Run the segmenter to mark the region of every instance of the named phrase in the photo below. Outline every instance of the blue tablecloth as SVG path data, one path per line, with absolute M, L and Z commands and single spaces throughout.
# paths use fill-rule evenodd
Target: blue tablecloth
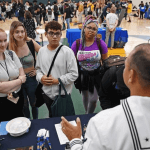
M 65 149 L 65 145 L 60 145 L 60 144 L 56 130 L 54 125 L 59 123 L 61 122 L 61 118 L 59 117 L 57 117 L 55 118 L 39 119 L 31 120 L 31 126 L 28 133 L 26 133 L 23 135 L 18 137 L 14 137 L 10 136 L 10 134 L 0 136 L 0 140 L 1 138 L 5 138 L 5 140 L 1 141 L 0 142 L 2 145 L 0 146 L 0 150 L 6 150 L 9 148 L 13 148 L 29 146 L 34 146 L 34 149 L 36 150 L 37 148 L 37 136 L 38 130 L 44 128 L 48 130 L 49 130 L 50 136 L 50 140 L 52 147 L 53 150 L 63 150 Z M 78 117 L 80 117 L 82 126 L 82 129 L 85 123 L 87 126 L 89 119 L 95 115 L 96 114 L 88 114 L 86 115 L 82 115 L 70 116 L 64 117 L 69 121 L 77 120 L 75 119 Z M 47 141 L 46 144 L 47 149 L 49 149 L 48 146 Z
M 66 35 L 66 36 L 68 39 L 69 46 L 71 47 L 71 46 L 75 40 L 80 38 L 81 36 L 81 30 L 79 29 L 68 29 Z M 122 28 L 118 27 L 116 28 L 115 37 L 115 41 L 118 41 L 121 36 L 122 40 L 122 41 L 127 42 L 128 42 L 128 34 L 127 30 L 122 30 Z M 106 33 L 106 28 L 99 28 L 98 30 L 98 34 L 101 34 L 102 36 L 102 40 L 105 41 Z M 109 39 L 108 47 L 110 47 L 111 43 L 111 39 Z

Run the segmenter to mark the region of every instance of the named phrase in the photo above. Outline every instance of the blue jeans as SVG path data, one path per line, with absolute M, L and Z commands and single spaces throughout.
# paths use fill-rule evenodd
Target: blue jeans
M 55 21 L 58 21 L 58 15 L 55 15 Z
M 67 29 L 70 29 L 70 18 L 67 18 L 66 21 L 67 25 Z
M 28 77 L 27 75 L 26 81 L 22 86 L 24 98 L 24 106 L 23 110 L 25 117 L 30 118 L 29 103 L 30 101 L 30 104 L 32 108 L 32 113 L 33 119 L 38 119 L 38 109 L 39 108 L 35 107 L 36 99 L 35 95 L 35 91 L 37 87 L 38 83 L 36 79 L 36 76 L 32 77 Z M 29 98 L 29 102 L 28 101 Z

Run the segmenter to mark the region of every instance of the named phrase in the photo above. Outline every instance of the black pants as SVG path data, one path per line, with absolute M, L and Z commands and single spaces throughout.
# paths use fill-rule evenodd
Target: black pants
M 14 103 L 7 99 L 7 97 L 0 97 L 0 122 L 4 121 L 8 121 L 17 117 L 24 117 L 23 110 L 24 99 L 23 94 L 21 89 L 18 94 L 19 95 L 19 99 L 16 105 L 15 103 Z
M 11 18 L 11 11 L 7 12 L 6 11 L 7 17 L 8 19 L 8 16 L 10 20 Z
M 47 98 L 47 96 L 43 95 L 44 100 L 47 107 L 49 111 L 49 117 L 52 118 L 51 106 L 54 100 L 50 99 L 52 98 Z
M 43 21 L 45 25 L 45 21 L 46 13 L 41 14 L 43 15 Z
M 143 18 L 144 12 L 140 11 L 140 18 L 144 19 Z

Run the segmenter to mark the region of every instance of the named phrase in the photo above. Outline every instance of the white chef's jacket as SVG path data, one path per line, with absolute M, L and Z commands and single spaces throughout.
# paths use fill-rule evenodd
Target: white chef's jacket
M 70 142 L 71 150 L 142 150 L 147 149 L 145 150 L 150 150 L 150 97 L 132 96 L 121 102 L 122 104 L 116 107 L 102 111 L 92 118 L 90 120 L 88 124 L 87 129 L 85 136 L 87 139 L 86 141 L 83 145 L 81 140 L 79 139 L 74 139 Z

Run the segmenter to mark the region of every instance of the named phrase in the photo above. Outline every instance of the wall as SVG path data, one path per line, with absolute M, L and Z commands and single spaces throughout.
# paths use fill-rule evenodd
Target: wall
M 138 8 L 138 6 L 141 2 L 141 0 L 137 0 L 132 0 L 133 5 L 136 5 Z M 145 5 L 146 1 L 149 5 L 150 0 L 142 0 L 144 3 Z

